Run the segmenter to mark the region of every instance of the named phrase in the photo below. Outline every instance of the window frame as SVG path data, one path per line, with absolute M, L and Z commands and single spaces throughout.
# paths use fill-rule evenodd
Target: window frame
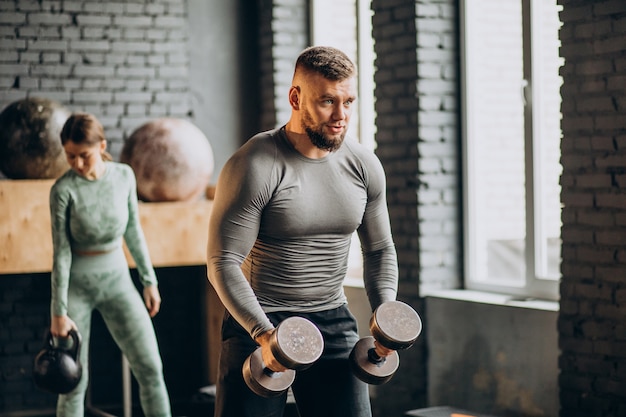
M 374 42 L 372 36 L 372 16 L 373 12 L 370 8 L 370 0 L 348 0 L 354 4 L 356 23 L 354 53 L 356 53 L 355 63 L 358 69 L 358 97 L 356 102 L 358 111 L 355 120 L 350 124 L 358 129 L 358 133 L 351 135 L 357 138 L 359 142 L 370 149 L 375 149 L 375 135 L 376 131 L 374 103 L 375 99 L 373 95 L 374 87 Z M 309 5 L 309 12 L 310 20 L 309 37 L 312 45 L 319 45 L 319 39 L 324 37 L 320 35 L 320 28 L 317 22 L 328 23 L 328 7 L 320 0 L 310 0 Z M 331 42 L 323 41 L 322 43 L 337 47 L 347 52 L 344 48 Z
M 546 249 L 543 245 L 541 222 L 542 207 L 537 196 L 541 195 L 541 181 L 539 181 L 539 156 L 536 151 L 539 138 L 537 126 L 541 113 L 539 107 L 535 105 L 532 98 L 538 96 L 539 92 L 533 80 L 537 79 L 537 54 L 539 49 L 535 47 L 537 40 L 537 28 L 532 27 L 538 17 L 537 10 L 532 4 L 534 0 L 522 0 L 523 72 L 524 115 L 525 179 L 525 217 L 526 223 L 525 256 L 526 274 L 522 287 L 481 280 L 476 276 L 472 262 L 476 257 L 476 250 L 471 238 L 473 232 L 475 200 L 472 191 L 473 166 L 470 162 L 473 155 L 472 138 L 472 108 L 469 97 L 473 94 L 469 79 L 471 78 L 468 48 L 468 27 L 471 17 L 467 10 L 470 0 L 460 0 L 460 36 L 461 139 L 463 203 L 463 254 L 464 285 L 465 289 L 507 294 L 520 298 L 538 298 L 557 301 L 560 293 L 558 288 L 560 277 L 545 277 L 539 268 Z

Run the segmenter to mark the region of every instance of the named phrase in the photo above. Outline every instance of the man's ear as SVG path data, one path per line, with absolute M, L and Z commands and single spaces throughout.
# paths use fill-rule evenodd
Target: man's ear
M 293 110 L 299 110 L 300 106 L 300 97 L 299 99 L 300 91 L 300 87 L 298 86 L 291 86 L 290 90 L 289 91 L 289 102 Z

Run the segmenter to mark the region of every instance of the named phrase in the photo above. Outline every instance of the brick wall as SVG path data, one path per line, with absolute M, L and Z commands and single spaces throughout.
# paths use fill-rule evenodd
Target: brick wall
M 261 94 L 262 104 L 261 129 L 265 130 L 280 126 L 288 121 L 291 111 L 287 97 L 293 74 L 293 68 L 296 58 L 303 49 L 309 45 L 308 6 L 306 0 L 259 0 L 259 10 L 260 28 L 259 39 L 261 62 Z
M 0 275 L 0 416 L 4 413 L 29 411 L 33 415 L 55 409 L 56 396 L 37 389 L 32 380 L 33 359 L 43 346 L 45 333 L 49 327 L 50 273 L 34 274 Z M 163 301 L 161 311 L 153 320 L 163 360 L 165 378 L 174 410 L 180 415 L 185 413 L 188 404 L 194 396 L 198 388 L 208 384 L 206 373 L 207 363 L 205 342 L 203 334 L 206 328 L 205 315 L 205 295 L 208 291 L 205 266 L 178 268 L 160 268 L 156 270 Z M 94 313 L 90 348 L 91 364 L 92 404 L 108 410 L 119 410 L 122 403 L 122 368 L 120 351 L 108 332 L 99 314 Z M 134 382 L 133 405 L 137 408 L 139 404 L 138 391 Z M 134 269 L 133 277 L 139 289 L 139 283 Z
M 274 87 L 274 72 L 275 62 L 273 58 L 273 51 L 272 47 L 274 35 L 272 28 L 272 18 L 273 20 L 272 6 L 273 0 L 258 0 L 259 19 L 259 42 L 260 70 L 260 90 L 260 98 L 262 105 L 260 110 L 261 114 L 260 119 L 261 130 L 268 130 L 273 128 L 277 125 L 276 112 L 277 99 Z
M 562 222 L 563 254 L 559 324 L 560 366 L 560 400 L 562 417 L 626 416 L 626 294 L 624 277 L 626 273 L 626 196 L 623 191 L 626 184 L 626 3 L 617 0 L 603 1 L 559 0 L 564 9 L 560 14 L 563 25 L 560 32 L 561 54 L 564 58 L 562 96 L 562 161 L 563 167 L 561 200 L 563 204 Z
M 418 208 L 419 164 L 417 148 L 419 140 L 417 81 L 418 76 L 416 19 L 414 1 L 374 1 L 372 2 L 373 16 L 373 34 L 376 56 L 375 69 L 376 152 L 384 166 L 387 177 L 387 195 L 393 233 L 399 260 L 399 299 L 412 305 L 424 319 L 419 298 L 420 273 Z M 425 381 L 424 358 L 425 346 L 422 338 L 411 348 L 400 355 L 401 364 L 393 379 L 384 385 L 372 388 L 374 415 L 399 415 L 403 411 L 425 405 Z M 381 401 L 393 395 L 396 401 Z
M 0 2 L 0 110 L 12 102 L 26 97 L 41 96 L 60 102 L 72 111 L 87 111 L 98 115 L 105 128 L 112 155 L 117 158 L 125 137 L 145 121 L 161 116 L 187 117 L 190 112 L 186 18 L 186 2 L 182 0 L 101 2 L 84 0 L 68 1 L 39 1 L 16 0 Z
M 0 276 L 0 411 L 21 410 L 27 408 L 49 408 L 53 406 L 53 401 L 48 394 L 35 389 L 31 377 L 34 356 L 42 347 L 46 326 L 49 326 L 50 283 L 49 274 L 34 274 L 27 276 Z
M 394 236 L 399 258 L 400 276 L 399 298 L 412 304 L 425 320 L 423 305 L 419 295 L 421 290 L 431 288 L 458 288 L 460 275 L 459 222 L 458 194 L 459 184 L 457 93 L 456 3 L 452 1 L 416 1 L 410 0 L 382 1 L 373 0 L 373 31 L 376 55 L 376 98 L 377 152 L 387 172 L 388 198 Z M 394 415 L 426 404 L 425 342 L 422 337 L 415 346 L 401 355 L 401 367 L 392 381 L 376 390 L 376 396 L 383 398 L 393 394 L 395 401 L 374 401 L 377 415 Z
M 86 0 L 68 1 L 0 1 L 0 110 L 15 100 L 36 96 L 56 100 L 72 111 L 88 111 L 97 115 L 105 127 L 111 153 L 117 159 L 125 138 L 144 121 L 163 116 L 190 117 L 187 44 L 187 4 L 185 0 L 99 2 Z M 35 389 L 31 378 L 32 360 L 41 347 L 45 331 L 49 324 L 50 274 L 0 275 L 0 412 L 51 409 L 57 397 Z M 204 327 L 201 295 L 207 291 L 205 270 L 196 268 L 164 269 L 158 271 L 164 303 L 162 311 L 154 321 L 160 341 L 173 341 L 161 345 L 166 377 L 173 403 L 188 400 L 199 386 L 206 384 L 206 362 L 201 333 Z M 96 314 L 94 318 L 94 383 L 93 401 L 99 404 L 121 404 L 121 364 L 119 351 Z M 195 332 L 182 336 L 178 328 L 182 323 Z

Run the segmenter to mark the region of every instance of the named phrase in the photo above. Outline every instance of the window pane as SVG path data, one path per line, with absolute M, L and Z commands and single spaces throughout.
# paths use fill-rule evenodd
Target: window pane
M 558 72 L 563 60 L 559 56 L 559 7 L 554 0 L 464 0 L 464 93 L 466 183 L 466 222 L 467 287 L 499 291 L 520 295 L 558 298 L 558 286 L 561 252 L 560 161 L 561 79 Z
M 353 62 L 358 63 L 357 5 L 357 0 L 313 0 L 311 4 L 311 18 L 312 20 L 311 41 L 313 45 L 320 45 L 331 46 L 339 49 L 348 55 Z M 353 112 L 348 130 L 348 135 L 356 138 L 360 138 L 360 124 L 358 112 Z M 360 96 L 357 101 L 359 105 Z
M 468 65 L 466 69 L 468 132 L 468 189 L 470 205 L 470 258 L 473 263 L 470 269 L 470 279 L 479 282 L 496 282 L 503 285 L 524 285 L 526 276 L 525 247 L 526 226 L 525 197 L 525 152 L 524 127 L 522 10 L 520 0 L 476 0 L 467 2 L 466 52 Z
M 536 169 L 539 173 L 538 178 L 540 182 L 536 188 L 536 214 L 535 219 L 539 222 L 537 226 L 537 267 L 536 274 L 538 278 L 558 279 L 560 275 L 561 243 L 560 235 L 561 223 L 561 212 L 559 179 L 562 169 L 560 164 L 561 116 L 560 109 L 561 103 L 560 90 L 562 79 L 559 74 L 559 68 L 563 63 L 559 55 L 560 44 L 558 34 L 560 23 L 558 13 L 560 8 L 555 1 L 535 0 L 533 4 L 533 15 L 536 23 L 533 29 L 535 35 L 533 45 L 534 53 L 533 58 L 534 68 L 533 109 L 536 126 L 534 142 L 540 157 L 536 159 Z

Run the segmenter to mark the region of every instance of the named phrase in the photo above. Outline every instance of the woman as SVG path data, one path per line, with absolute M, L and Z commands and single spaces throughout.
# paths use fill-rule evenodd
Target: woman
M 53 265 L 51 279 L 51 334 L 57 338 L 66 337 L 71 329 L 77 329 L 83 337 L 80 358 L 83 368 L 83 376 L 77 388 L 66 395 L 60 395 L 57 405 L 57 416 L 84 416 L 84 401 L 88 380 L 88 352 L 92 313 L 94 309 L 100 312 L 109 331 L 127 359 L 139 386 L 141 406 L 146 417 L 171 416 L 169 399 L 163 376 L 160 354 L 151 320 L 159 311 L 161 301 L 156 278 L 138 216 L 135 175 L 128 165 L 113 162 L 107 152 L 103 126 L 90 114 L 78 113 L 69 117 L 61 132 L 61 141 L 71 168 L 55 182 L 50 193 L 50 203 L 53 246 Z M 131 279 L 122 244 L 123 239 L 135 261 L 143 287 L 144 305 Z

